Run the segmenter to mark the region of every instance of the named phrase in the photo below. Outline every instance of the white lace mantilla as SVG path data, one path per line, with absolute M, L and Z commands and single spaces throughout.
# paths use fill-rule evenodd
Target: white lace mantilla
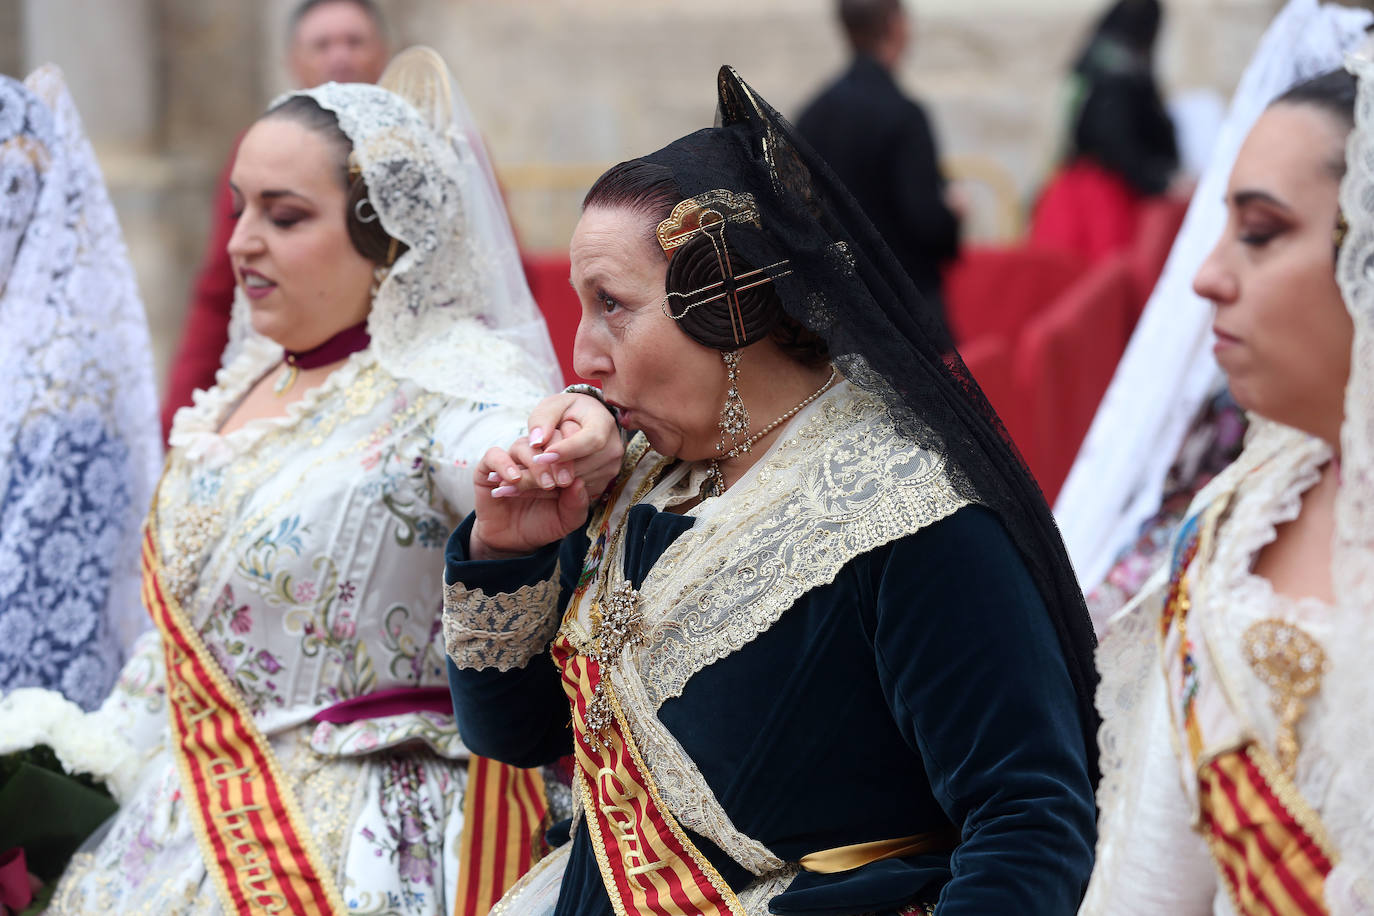
M 950 485 L 942 457 L 919 449 L 898 434 L 879 401 L 843 382 L 793 419 L 767 454 L 724 494 L 691 510 L 698 522 L 663 554 L 640 588 L 646 640 L 643 649 L 627 648 L 609 674 L 632 730 L 666 806 L 685 827 L 708 838 L 771 888 L 796 872 L 761 843 L 736 829 L 693 760 L 656 715 L 665 700 L 680 695 L 693 674 L 740 649 L 770 628 L 806 592 L 829 583 L 852 559 L 939 521 L 968 503 Z M 662 458 L 649 451 L 640 466 L 656 465 Z M 661 500 L 669 497 L 668 490 L 655 490 Z M 603 567 L 600 576 L 621 574 Z
M 374 207 L 387 233 L 409 246 L 392 267 L 374 297 L 368 327 L 378 362 L 395 378 L 417 382 L 423 389 L 479 402 L 509 403 L 514 400 L 535 400 L 562 387 L 546 328 L 521 273 L 518 249 L 493 182 L 489 180 L 477 133 L 451 124 L 441 133 L 399 96 L 373 85 L 329 83 L 301 93 L 333 113 L 353 146 L 351 160 L 360 167 Z
M 1326 882 L 1332 912 L 1374 914 L 1374 760 L 1374 681 L 1369 660 L 1374 657 L 1374 627 L 1370 626 L 1370 611 L 1374 606 L 1374 449 L 1374 205 L 1374 57 L 1367 46 L 1346 64 L 1359 79 L 1355 126 L 1347 150 L 1347 173 L 1341 189 L 1341 208 L 1351 226 L 1338 258 L 1337 277 L 1354 326 L 1350 376 L 1346 390 L 1345 419 L 1341 432 L 1342 481 L 1336 504 L 1336 535 L 1333 551 L 1333 576 L 1338 605 L 1334 626 L 1340 635 L 1330 650 L 1329 701 L 1341 727 L 1332 729 L 1332 757 L 1340 764 L 1333 776 L 1330 794 L 1333 810 L 1326 814 L 1326 825 L 1343 857 Z
M 0 691 L 27 685 L 58 689 L 87 709 L 94 708 L 114 683 L 122 658 L 149 621 L 140 601 L 138 533 L 161 463 L 152 359 L 146 318 L 116 215 L 73 100 L 56 66 L 36 69 L 23 84 L 0 76 Z

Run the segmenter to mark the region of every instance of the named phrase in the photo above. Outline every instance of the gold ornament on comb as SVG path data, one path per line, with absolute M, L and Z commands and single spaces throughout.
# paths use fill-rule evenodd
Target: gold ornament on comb
M 738 294 L 791 273 L 786 259 L 736 275 L 730 262 L 724 228 L 730 223 L 747 223 L 761 229 L 760 215 L 754 196 L 748 193 L 716 189 L 679 203 L 668 218 L 658 225 L 656 235 L 660 245 L 670 259 L 676 250 L 699 236 L 707 236 L 713 247 L 722 279 L 690 292 L 669 292 L 664 300 L 664 311 L 671 319 L 680 320 L 696 307 L 728 298 L 733 337 L 737 347 L 745 342 L 746 335 Z M 679 311 L 674 311 L 670 303 L 676 298 L 684 299 L 686 305 Z

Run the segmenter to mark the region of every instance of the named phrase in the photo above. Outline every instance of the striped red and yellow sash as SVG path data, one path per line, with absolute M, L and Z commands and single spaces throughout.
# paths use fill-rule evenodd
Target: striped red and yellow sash
M 587 706 L 602 677 L 598 663 L 576 651 L 565 635 L 555 642 L 553 654 L 562 672 L 563 685 L 572 705 L 576 764 L 574 787 L 582 802 L 585 822 L 613 909 L 620 916 L 744 916 L 744 910 L 732 890 L 705 856 L 696 848 L 664 805 L 636 746 L 610 682 L 603 687 L 615 716 L 612 724 L 597 734 L 589 734 L 585 721 Z
M 255 724 L 238 691 L 229 682 L 177 602 L 164 586 L 152 522 L 145 528 L 142 553 L 143 599 L 163 639 L 173 746 L 186 799 L 206 866 L 218 889 L 224 910 L 233 914 L 306 914 L 312 916 L 347 913 L 347 909 L 314 848 L 297 805 L 268 743 Z
M 538 770 L 521 769 L 474 755 L 469 761 L 464 803 L 464 821 L 459 853 L 459 871 L 453 916 L 485 916 L 508 889 L 543 856 L 544 819 L 548 809 L 543 780 Z
M 1334 864 L 1320 822 L 1280 771 L 1276 762 L 1253 743 L 1217 756 L 1199 769 L 1202 829 L 1238 912 L 1247 916 L 1322 916 L 1329 913 L 1324 901 L 1324 882 Z
M 1236 909 L 1243 916 L 1317 916 L 1329 912 L 1324 902 L 1324 882 L 1335 860 L 1320 821 L 1267 750 L 1252 742 L 1222 751 L 1209 750 L 1197 709 L 1206 681 L 1216 676 L 1204 644 L 1189 635 L 1193 565 L 1209 560 L 1215 536 L 1230 500 L 1224 496 L 1185 523 L 1177 538 L 1161 625 L 1170 690 L 1177 695 L 1180 747 L 1198 776 L 1200 827 Z

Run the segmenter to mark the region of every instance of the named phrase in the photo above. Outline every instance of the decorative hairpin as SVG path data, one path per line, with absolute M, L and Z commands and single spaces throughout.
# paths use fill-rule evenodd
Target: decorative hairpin
M 712 242 L 722 279 L 689 293 L 669 292 L 664 299 L 664 311 L 669 317 L 679 321 L 696 307 L 724 299 L 729 301 L 732 335 L 737 346 L 744 343 L 746 336 L 738 294 L 791 273 L 790 269 L 778 270 L 790 264 L 787 259 L 736 275 L 730 262 L 725 237 L 725 226 L 730 223 L 749 223 L 761 228 L 760 214 L 754 196 L 748 193 L 716 189 L 684 201 L 676 206 L 669 217 L 658 225 L 656 233 L 660 245 L 671 260 L 676 250 L 698 236 L 706 236 Z M 670 303 L 676 296 L 687 303 L 680 311 L 674 311 Z
M 1338 215 L 1336 227 L 1333 231 L 1333 242 L 1338 252 L 1343 244 L 1349 231 L 1349 223 L 1343 211 L 1338 211 Z

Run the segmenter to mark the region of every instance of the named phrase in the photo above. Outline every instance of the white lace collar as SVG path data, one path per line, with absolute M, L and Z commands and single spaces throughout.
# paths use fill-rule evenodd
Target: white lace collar
M 371 348 L 352 353 L 345 362 L 299 400 L 288 404 L 284 415 L 251 420 L 228 434 L 218 432 L 230 413 L 254 385 L 282 359 L 283 347 L 267 338 L 255 334 L 247 336 L 237 357 L 217 372 L 215 385 L 211 389 L 194 391 L 193 404 L 176 412 L 168 446 L 182 450 L 189 461 L 219 464 L 247 453 L 268 433 L 296 426 L 317 411 L 320 405 L 337 392 L 347 389 L 364 369 L 376 364 Z

